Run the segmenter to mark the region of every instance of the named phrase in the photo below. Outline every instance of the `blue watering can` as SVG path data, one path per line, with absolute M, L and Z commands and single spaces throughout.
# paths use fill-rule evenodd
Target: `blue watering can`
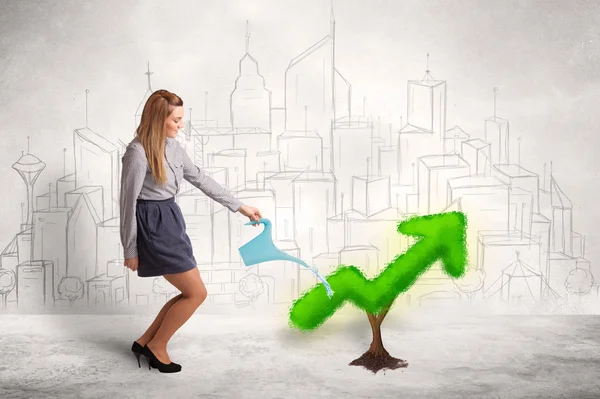
M 316 269 L 312 267 L 302 260 L 292 256 L 278 249 L 274 244 L 272 240 L 272 225 L 269 219 L 261 218 L 259 222 L 253 221 L 244 224 L 247 225 L 253 225 L 261 223 L 264 225 L 263 231 L 256 237 L 239 248 L 239 252 L 243 261 L 246 266 L 251 266 L 260 263 L 269 261 L 282 260 L 290 261 L 301 265 L 311 270 L 323 283 L 327 291 L 329 298 L 334 294 L 329 284 L 324 277 L 320 275 Z

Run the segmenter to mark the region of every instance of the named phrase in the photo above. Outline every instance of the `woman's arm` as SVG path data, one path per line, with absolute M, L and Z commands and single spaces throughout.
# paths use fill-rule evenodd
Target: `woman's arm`
M 237 212 L 242 205 L 241 201 L 237 199 L 230 193 L 213 179 L 205 174 L 199 167 L 195 165 L 189 157 L 184 149 L 180 147 L 183 157 L 184 179 L 202 191 L 205 195 L 231 210 L 233 212 Z
M 124 252 L 124 258 L 128 259 L 137 257 L 137 231 L 136 208 L 136 202 L 141 191 L 146 174 L 147 164 L 147 160 L 133 148 L 128 148 L 122 158 L 122 166 L 120 196 L 120 232 L 121 242 Z

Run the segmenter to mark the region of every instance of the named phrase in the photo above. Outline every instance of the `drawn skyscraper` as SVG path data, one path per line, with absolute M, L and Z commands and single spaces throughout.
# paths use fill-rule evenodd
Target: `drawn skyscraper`
M 505 119 L 496 116 L 496 98 L 497 88 L 494 88 L 494 116 L 485 119 L 485 141 L 491 143 L 491 158 L 493 164 L 509 164 L 509 121 Z
M 444 153 L 444 140 L 446 132 L 446 82 L 433 79 L 428 68 L 422 80 L 412 80 L 408 82 L 407 91 L 408 95 L 407 102 L 407 123 L 399 132 L 397 145 L 399 157 L 399 182 L 403 185 L 414 184 L 415 177 L 413 167 L 418 158 L 428 155 Z
M 250 34 L 247 27 L 245 54 L 239 62 L 239 74 L 235 82 L 235 87 L 230 96 L 230 118 L 232 128 L 260 128 L 270 132 L 271 130 L 271 92 L 266 89 L 265 81 L 264 77 L 260 74 L 257 60 L 249 54 Z
M 446 126 L 446 82 L 442 80 L 435 80 L 431 75 L 428 68 L 422 80 L 414 80 L 408 82 L 408 99 L 407 122 L 408 124 L 434 134 L 434 135 L 440 142 L 445 138 Z
M 96 133 L 87 127 L 84 128 L 75 129 L 73 133 L 74 154 L 75 162 L 75 185 L 77 189 L 86 186 L 101 186 L 103 191 L 103 208 L 97 210 L 102 221 L 118 216 L 118 190 L 120 158 L 118 147 L 101 135 Z
M 341 117 L 350 115 L 351 84 L 338 72 L 335 63 L 335 19 L 332 7 L 330 18 L 330 30 L 329 34 L 290 61 L 285 73 L 285 131 L 294 131 L 316 130 L 319 136 L 323 137 L 324 155 L 329 157 L 331 149 L 330 137 L 331 121 Z M 329 162 L 325 161 L 324 169 L 329 170 Z

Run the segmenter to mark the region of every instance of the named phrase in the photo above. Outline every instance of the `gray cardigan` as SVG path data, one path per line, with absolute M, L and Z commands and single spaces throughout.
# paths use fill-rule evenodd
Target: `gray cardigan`
M 128 145 L 122 159 L 121 187 L 120 192 L 120 237 L 125 259 L 137 257 L 137 236 L 136 203 L 137 199 L 161 200 L 173 197 L 179 192 L 181 179 L 185 179 L 200 190 L 210 198 L 225 206 L 233 212 L 237 212 L 242 203 L 224 188 L 206 174 L 192 162 L 183 148 L 175 138 L 166 138 L 165 155 L 165 165 L 167 173 L 167 182 L 164 186 L 156 183 L 151 173 L 143 147 L 137 136 Z

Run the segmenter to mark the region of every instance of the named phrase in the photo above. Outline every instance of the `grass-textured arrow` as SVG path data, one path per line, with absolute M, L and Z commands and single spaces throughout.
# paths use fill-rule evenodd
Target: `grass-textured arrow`
M 340 265 L 338 269 L 326 278 L 335 293 L 330 299 L 323 284 L 319 284 L 305 293 L 293 303 L 290 312 L 290 326 L 303 330 L 313 330 L 319 327 L 347 301 L 370 314 L 377 314 L 387 306 L 391 305 L 398 295 L 408 290 L 415 282 L 436 260 L 441 259 L 445 273 L 454 278 L 460 278 L 464 273 L 467 262 L 466 235 L 467 217 L 461 212 L 450 212 L 438 214 L 412 217 L 400 223 L 397 229 L 399 233 L 419 238 L 419 240 L 404 253 L 398 256 L 374 279 L 370 280 L 355 266 Z

